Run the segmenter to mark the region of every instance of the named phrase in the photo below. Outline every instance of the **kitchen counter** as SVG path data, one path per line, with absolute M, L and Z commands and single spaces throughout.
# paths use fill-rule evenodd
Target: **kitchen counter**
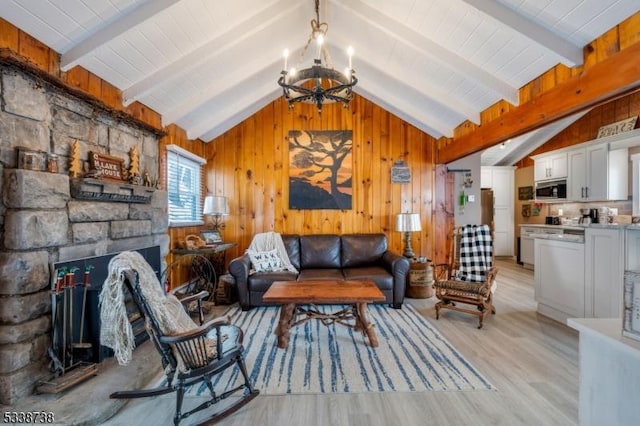
M 613 223 L 609 224 L 599 223 L 597 224 L 583 224 L 567 225 L 569 224 L 561 225 L 535 224 L 519 224 L 520 227 L 546 228 L 551 229 L 561 229 L 578 230 L 587 228 L 606 229 L 635 229 L 640 230 L 640 223 L 628 224 L 621 224 Z

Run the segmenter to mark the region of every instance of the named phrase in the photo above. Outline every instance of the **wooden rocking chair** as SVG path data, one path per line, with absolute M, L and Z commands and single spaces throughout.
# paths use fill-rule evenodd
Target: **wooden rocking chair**
M 451 242 L 450 263 L 435 265 L 435 278 L 434 287 L 436 296 L 440 301 L 435 304 L 436 319 L 439 319 L 441 309 L 450 309 L 475 315 L 479 317 L 479 329 L 483 327 L 484 320 L 489 313 L 495 314 L 495 308 L 493 304 L 493 293 L 497 269 L 494 265 L 493 244 L 493 235 L 488 225 L 469 225 L 454 229 Z M 474 305 L 476 308 L 460 307 L 456 303 Z
M 114 392 L 109 397 L 119 399 L 149 397 L 176 392 L 176 409 L 173 424 L 178 425 L 181 420 L 218 402 L 234 394 L 243 389 L 243 398 L 202 420 L 200 424 L 207 424 L 218 421 L 239 409 L 258 395 L 259 391 L 253 388 L 245 366 L 242 343 L 244 334 L 241 329 L 222 318 L 214 319 L 190 331 L 174 335 L 164 335 L 140 287 L 138 275 L 135 270 L 125 270 L 123 273 L 126 285 L 130 292 L 137 307 L 148 323 L 147 328 L 151 339 L 161 355 L 162 363 L 166 376 L 166 385 L 157 388 Z M 212 382 L 212 377 L 237 364 L 244 380 L 241 384 L 221 394 L 216 394 Z M 204 382 L 208 388 L 211 398 L 190 411 L 182 413 L 182 405 L 186 386 Z M 184 303 L 188 303 L 201 295 L 196 295 L 180 300 Z M 215 349 L 206 344 L 213 339 L 215 340 Z

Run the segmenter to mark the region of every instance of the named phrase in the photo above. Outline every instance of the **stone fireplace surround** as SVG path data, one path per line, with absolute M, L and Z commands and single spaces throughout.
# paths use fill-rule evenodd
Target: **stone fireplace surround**
M 166 191 L 155 190 L 148 204 L 74 199 L 70 194 L 70 179 L 67 175 L 71 144 L 78 139 L 82 159 L 85 164 L 90 150 L 124 159 L 128 167 L 130 149 L 135 146 L 140 154 L 140 170 L 148 172 L 154 182 L 158 177 L 158 135 L 141 126 L 120 120 L 101 109 L 21 69 L 0 65 L 0 191 L 2 198 L 0 213 L 0 404 L 14 405 L 23 397 L 32 393 L 39 380 L 49 378 L 47 351 L 50 344 L 51 314 L 50 265 L 55 262 L 159 245 L 163 259 L 168 253 L 169 241 Z M 59 173 L 17 169 L 16 146 L 58 154 L 59 158 Z

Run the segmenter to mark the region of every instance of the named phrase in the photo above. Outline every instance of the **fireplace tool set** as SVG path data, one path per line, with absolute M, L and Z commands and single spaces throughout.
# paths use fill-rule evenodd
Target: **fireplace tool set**
M 94 266 L 86 265 L 81 283 L 76 281 L 76 273 L 80 269 L 76 267 L 63 268 L 54 270 L 52 288 L 52 341 L 49 350 L 50 361 L 49 368 L 55 374 L 53 379 L 41 382 L 37 388 L 40 393 L 57 393 L 97 374 L 97 364 L 86 362 L 92 355 L 93 345 L 85 341 L 85 330 L 87 299 L 87 291 L 90 284 L 90 273 Z M 78 301 L 81 297 L 82 302 L 78 313 Z

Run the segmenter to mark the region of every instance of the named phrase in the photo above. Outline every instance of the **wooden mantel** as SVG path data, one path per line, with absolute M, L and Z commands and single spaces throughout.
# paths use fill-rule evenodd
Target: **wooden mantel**
M 442 147 L 438 152 L 437 163 L 445 164 L 482 150 L 580 111 L 595 106 L 640 89 L 640 41 L 607 59 L 587 69 L 528 102 L 509 111 L 499 118 L 483 125 L 473 132 L 454 139 L 452 143 Z

